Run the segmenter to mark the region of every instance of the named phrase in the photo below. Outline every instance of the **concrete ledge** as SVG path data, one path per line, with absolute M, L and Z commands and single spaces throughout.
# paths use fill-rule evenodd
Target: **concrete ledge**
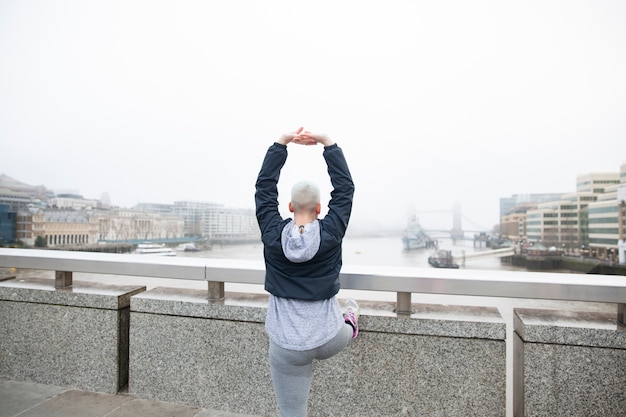
M 0 282 L 0 300 L 77 307 L 84 307 L 106 309 L 120 309 L 130 307 L 130 297 L 146 289 L 145 287 L 129 286 L 117 286 L 91 282 L 74 282 L 73 286 L 65 289 L 55 289 L 54 280 L 39 278 L 19 278 Z
M 626 328 L 618 324 L 613 314 L 526 309 L 515 309 L 514 324 L 517 337 L 516 346 L 518 360 L 517 367 L 514 371 L 518 377 L 514 391 L 515 415 L 535 416 L 556 415 L 579 416 L 623 416 L 626 408 Z
M 265 323 L 265 310 L 268 298 L 266 295 L 235 293 L 237 294 L 227 293 L 224 301 L 217 302 L 209 301 L 207 291 L 192 289 L 158 287 L 132 297 L 131 312 L 202 318 Z
M 145 287 L 123 286 L 112 286 L 100 284 L 77 282 L 69 289 L 54 289 L 54 280 L 30 278 L 0 282 L 0 339 L 0 377 L 10 379 L 73 387 L 85 390 L 115 393 L 128 381 L 128 339 L 131 296 L 145 290 Z
M 415 315 L 399 317 L 392 312 L 393 303 L 361 303 L 360 336 L 344 351 L 329 360 L 317 362 L 309 402 L 309 416 L 347 415 L 370 416 L 392 415 L 505 416 L 505 324 L 496 309 L 479 307 L 433 306 L 414 305 Z M 267 297 L 263 295 L 227 294 L 224 302 L 214 303 L 208 301 L 206 291 L 185 289 L 158 288 L 131 297 L 130 360 L 129 394 L 139 397 L 261 416 L 276 416 L 278 412 L 269 373 L 267 336 L 264 331 Z
M 506 336 L 506 326 L 501 316 L 496 308 L 448 305 L 414 304 L 411 315 L 397 315 L 394 311 L 396 303 L 386 302 L 369 302 L 359 304 L 363 315 L 361 325 L 369 331 L 376 332 L 407 334 L 430 336 L 468 338 L 500 340 L 504 340 Z

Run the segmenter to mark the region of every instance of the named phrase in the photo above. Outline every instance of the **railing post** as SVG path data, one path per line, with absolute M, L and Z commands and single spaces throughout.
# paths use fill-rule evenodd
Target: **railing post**
M 208 301 L 220 301 L 224 299 L 224 282 L 207 281 L 208 287 Z
M 55 288 L 57 289 L 70 288 L 73 284 L 73 273 L 70 271 L 55 271 Z
M 412 310 L 411 293 L 409 292 L 397 292 L 396 313 L 399 314 L 408 315 L 412 314 Z
M 622 325 L 626 325 L 626 304 L 617 304 L 618 322 L 618 323 Z

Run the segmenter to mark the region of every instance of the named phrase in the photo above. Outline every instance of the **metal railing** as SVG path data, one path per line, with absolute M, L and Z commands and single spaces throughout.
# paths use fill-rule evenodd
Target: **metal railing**
M 411 312 L 411 293 L 450 295 L 557 300 L 612 303 L 617 304 L 618 323 L 626 324 L 626 276 L 592 275 L 532 272 L 514 272 L 395 267 L 344 266 L 340 277 L 342 289 L 391 292 L 397 293 L 396 311 L 399 315 Z M 55 271 L 55 287 L 60 288 L 71 287 L 74 272 L 207 281 L 208 300 L 220 300 L 224 298 L 224 283 L 264 284 L 264 265 L 260 262 L 223 259 L 151 256 L 147 255 L 117 254 L 24 249 L 10 249 L 0 248 L 0 267 L 19 268 Z

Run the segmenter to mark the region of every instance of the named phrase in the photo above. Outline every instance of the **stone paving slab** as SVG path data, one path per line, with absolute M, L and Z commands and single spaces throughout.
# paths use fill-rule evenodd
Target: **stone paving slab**
M 139 399 L 126 395 L 118 395 L 77 390 L 56 386 L 26 382 L 7 380 L 0 380 L 0 417 L 127 417 L 255 417 L 247 415 L 238 414 L 149 400 Z
M 19 415 L 21 417 L 101 417 L 109 414 L 118 409 L 131 400 L 131 398 L 127 397 L 101 393 L 95 393 L 83 391 L 71 390 L 59 394 L 52 398 L 46 400 Z
M 0 417 L 13 417 L 26 410 L 30 409 L 47 400 L 67 390 L 66 388 L 50 385 L 38 384 L 7 380 L 0 380 Z

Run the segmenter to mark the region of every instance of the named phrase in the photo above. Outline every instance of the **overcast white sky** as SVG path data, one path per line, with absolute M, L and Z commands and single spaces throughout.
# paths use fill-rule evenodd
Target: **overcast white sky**
M 626 3 L 622 1 L 336 1 L 172 1 L 0 0 L 0 172 L 32 185 L 42 184 L 54 190 L 76 190 L 87 198 L 98 198 L 107 191 L 114 205 L 131 206 L 138 202 L 209 201 L 236 207 L 253 208 L 254 182 L 267 147 L 283 132 L 300 127 L 329 134 L 345 151 L 357 188 L 352 223 L 405 224 L 408 210 L 450 209 L 456 200 L 462 203 L 464 215 L 476 225 L 490 228 L 498 222 L 499 198 L 518 193 L 574 192 L 577 175 L 593 172 L 617 172 L 626 158 Z M 291 183 L 305 177 L 327 181 L 320 148 L 289 146 L 290 158 L 284 170 L 280 201 L 286 204 Z M 423 227 L 437 227 L 428 216 L 422 213 Z

